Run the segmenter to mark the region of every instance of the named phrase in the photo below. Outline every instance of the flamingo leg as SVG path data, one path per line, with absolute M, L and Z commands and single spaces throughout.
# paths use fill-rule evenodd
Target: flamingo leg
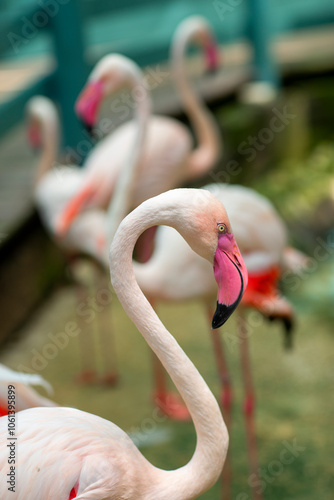
M 174 420 L 179 421 L 191 421 L 190 413 L 179 395 L 168 390 L 167 374 L 163 366 L 153 351 L 152 352 L 154 388 L 153 391 L 153 402 L 165 415 Z M 154 309 L 155 304 L 152 300 L 150 300 L 151 305 Z
M 154 403 L 165 415 L 174 420 L 181 421 L 191 421 L 190 413 L 179 395 L 169 391 L 167 386 L 166 371 L 161 363 L 153 352 L 153 369 L 155 385 L 153 397 Z
M 232 407 L 233 394 L 230 375 L 229 373 L 223 346 L 220 335 L 220 330 L 211 330 L 210 335 L 212 340 L 219 380 L 221 385 L 221 392 L 220 403 L 225 423 L 229 432 L 230 438 L 230 444 L 231 442 L 231 437 Z M 222 480 L 222 500 L 230 500 L 232 497 L 232 472 L 230 446 L 229 447 L 221 478 Z M 210 325 L 213 314 L 212 309 L 208 307 L 208 313 L 209 323 Z
M 79 310 L 80 304 L 85 304 L 87 297 L 87 292 L 86 287 L 75 278 L 71 265 L 68 266 L 69 272 L 75 284 L 76 306 L 77 323 L 80 329 L 80 333 L 78 338 L 81 362 L 81 368 L 79 372 L 76 376 L 76 381 L 81 384 L 90 384 L 96 381 L 96 355 L 94 343 L 94 338 L 91 331 L 89 331 L 85 322 L 82 314 L 79 314 Z
M 106 385 L 113 386 L 117 383 L 119 376 L 117 368 L 117 361 L 114 334 L 111 317 L 111 312 L 112 304 L 109 303 L 105 305 L 106 310 L 97 314 L 97 326 L 100 348 L 102 364 L 103 374 L 101 378 L 101 382 Z M 102 273 L 98 283 L 98 289 L 101 290 L 105 289 L 108 290 L 109 283 L 107 284 L 105 273 Z M 106 332 L 105 325 L 107 322 L 107 330 Z
M 247 326 L 243 310 L 239 307 L 238 322 L 238 334 L 240 346 L 241 361 L 242 377 L 243 381 L 245 398 L 244 401 L 244 411 L 246 434 L 248 455 L 250 472 L 251 484 L 256 484 L 257 488 L 252 486 L 252 491 L 254 500 L 263 500 L 261 489 L 257 489 L 259 484 L 261 484 L 259 477 L 259 467 L 255 425 L 254 417 L 255 401 L 255 396 L 252 378 L 250 358 Z

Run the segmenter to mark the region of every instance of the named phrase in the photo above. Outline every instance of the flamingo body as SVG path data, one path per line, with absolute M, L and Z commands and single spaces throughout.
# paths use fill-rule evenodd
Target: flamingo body
M 36 410 L 25 410 L 15 417 L 18 423 L 16 435 L 19 448 L 16 465 L 19 476 L 16 487 L 16 500 L 24 500 L 31 498 L 50 500 L 57 498 L 68 499 L 72 488 L 76 491 L 76 498 L 94 499 L 99 498 L 118 499 L 121 491 L 127 491 L 127 498 L 142 498 L 141 484 L 144 476 L 149 482 L 151 473 L 154 468 L 141 454 L 126 433 L 114 424 L 99 417 L 76 409 L 59 407 L 61 408 L 40 408 Z M 7 459 L 0 470 L 0 495 L 3 500 L 11 498 L 5 476 Z M 0 423 L 1 432 L 0 445 L 1 455 L 7 452 L 7 418 L 1 418 Z M 33 465 L 30 457 L 33 453 Z
M 72 224 L 67 233 L 59 236 L 57 232 L 57 224 L 58 218 L 64 208 L 77 189 L 82 183 L 82 178 L 81 173 L 76 171 L 76 168 L 68 167 L 63 167 L 58 170 L 52 170 L 46 173 L 36 186 L 34 194 L 35 203 L 38 208 L 41 219 L 48 232 L 53 236 L 59 246 L 70 254 L 84 254 L 97 259 L 100 253 L 100 246 L 104 241 L 106 230 L 105 225 L 105 221 L 101 216 L 100 212 L 96 210 L 91 210 L 79 215 Z
M 42 149 L 40 164 L 37 170 L 35 187 L 33 197 L 41 219 L 48 232 L 61 248 L 70 254 L 84 253 L 94 258 L 100 254 L 101 243 L 105 236 L 105 222 L 99 213 L 92 210 L 77 217 L 67 233 L 60 236 L 57 232 L 57 224 L 58 218 L 69 201 L 83 185 L 84 175 L 83 169 L 73 166 L 60 165 L 56 163 L 57 144 L 59 133 L 59 119 L 56 108 L 51 100 L 43 96 L 36 96 L 29 101 L 27 106 L 28 122 L 28 134 L 32 145 Z M 94 167 L 94 159 L 90 159 L 89 166 L 91 171 Z M 97 165 L 101 155 L 105 158 L 105 154 L 96 154 Z
M 151 116 L 147 126 L 146 134 L 142 146 L 143 150 L 136 171 L 135 189 L 133 190 L 132 205 L 128 209 L 133 209 L 145 200 L 181 184 L 186 178 L 185 168 L 187 164 L 186 159 L 193 142 L 188 130 L 183 124 L 171 118 L 160 116 Z M 87 203 L 87 207 L 93 206 L 103 208 L 107 207 L 113 194 L 118 177 L 128 157 L 130 149 L 135 142 L 138 127 L 134 119 L 120 126 L 97 145 L 85 162 L 85 178 L 82 189 L 90 188 L 93 194 Z
M 186 465 L 173 471 L 166 471 L 156 468 L 143 457 L 127 435 L 115 425 L 99 417 L 72 408 L 41 408 L 23 411 L 17 415 L 17 441 L 19 448 L 16 467 L 19 479 L 15 487 L 16 499 L 39 498 L 50 500 L 57 498 L 84 500 L 121 500 L 193 500 L 211 487 L 218 478 L 225 460 L 228 443 L 228 434 L 217 402 L 201 376 L 170 333 L 166 330 L 139 288 L 132 269 L 132 255 L 135 243 L 141 233 L 150 227 L 160 223 L 170 225 L 179 231 L 192 248 L 214 265 L 219 302 L 215 316 L 219 314 L 219 326 L 227 319 L 238 303 L 247 280 L 247 273 L 240 253 L 234 239 L 225 209 L 215 197 L 203 190 L 174 190 L 147 201 L 141 205 L 122 222 L 113 240 L 110 252 L 110 267 L 112 284 L 125 310 L 152 349 L 163 363 L 188 406 L 197 433 L 197 444 L 193 457 Z M 12 495 L 6 480 L 8 470 L 7 455 L 7 418 L 3 416 L 0 420 L 0 495 L 3 500 L 9 500 Z M 239 296 L 233 304 L 229 303 L 229 287 L 239 289 Z

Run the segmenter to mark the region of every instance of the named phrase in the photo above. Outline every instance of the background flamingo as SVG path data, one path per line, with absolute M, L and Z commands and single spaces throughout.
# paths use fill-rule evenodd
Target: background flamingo
M 114 239 L 111 250 L 111 277 L 113 286 L 125 310 L 169 372 L 189 408 L 197 432 L 197 443 L 195 453 L 188 464 L 174 471 L 163 471 L 151 465 L 139 452 L 127 435 L 113 424 L 91 414 L 68 408 L 27 410 L 20 413 L 17 435 L 20 446 L 17 465 L 20 478 L 16 485 L 16 499 L 22 500 L 28 497 L 41 498 L 89 499 L 98 498 L 119 499 L 122 495 L 128 499 L 168 499 L 183 500 L 196 498 L 213 485 L 219 476 L 224 463 L 228 444 L 228 434 L 216 401 L 202 378 L 175 340 L 163 326 L 138 287 L 132 269 L 132 253 L 136 240 L 146 228 L 160 223 L 173 225 L 194 249 L 213 264 L 218 285 L 218 305 L 215 318 L 220 317 L 218 326 L 225 321 L 241 297 L 244 286 L 247 282 L 247 275 L 241 256 L 230 229 L 230 225 L 224 208 L 218 200 L 208 192 L 191 190 L 176 190 L 147 201 L 139 207 L 124 220 Z M 6 439 L 7 419 L 1 418 L 0 423 L 1 476 L 7 473 L 7 454 Z M 1 499 L 7 500 L 12 493 L 8 492 L 6 480 L 0 482 Z M 233 296 L 236 302 L 231 304 L 229 299 Z M 47 445 L 47 452 L 40 450 Z
M 12 370 L 0 363 L 0 416 L 7 415 L 8 413 L 8 385 L 15 385 L 15 411 L 20 411 L 29 408 L 45 406 L 58 406 L 54 402 L 42 396 L 31 387 L 29 386 L 42 386 L 50 394 L 53 392 L 50 384 L 44 379 L 40 375 L 23 373 Z
M 196 16 L 189 18 L 180 24 L 173 37 L 171 53 L 173 76 L 181 95 L 183 104 L 193 126 L 198 144 L 194 149 L 190 133 L 187 128 L 175 119 L 161 116 L 149 115 L 151 104 L 140 69 L 124 57 L 115 55 L 106 56 L 99 62 L 90 75 L 88 83 L 80 95 L 76 108 L 78 114 L 89 127 L 96 126 L 99 109 L 104 98 L 125 86 L 129 87 L 132 95 L 140 94 L 135 103 L 136 121 L 132 120 L 120 126 L 101 142 L 101 147 L 108 149 L 110 163 L 108 173 L 102 169 L 87 169 L 87 175 L 83 186 L 67 206 L 59 225 L 60 231 L 66 231 L 74 217 L 85 208 L 93 206 L 106 207 L 115 190 L 116 181 L 121 169 L 128 159 L 128 151 L 132 146 L 132 156 L 140 159 L 137 172 L 132 181 L 132 190 L 131 203 L 127 208 L 127 212 L 146 199 L 191 180 L 201 177 L 212 169 L 221 154 L 221 137 L 215 120 L 203 101 L 193 91 L 186 78 L 185 71 L 185 56 L 190 43 L 204 48 L 208 66 L 212 68 L 217 65 L 217 52 L 213 32 L 205 19 Z M 90 160 L 94 161 L 94 151 Z M 138 126 L 141 131 L 138 138 Z
M 82 271 L 78 265 L 78 257 L 93 257 L 90 262 L 96 262 L 100 252 L 101 240 L 104 240 L 105 227 L 99 213 L 93 210 L 79 216 L 72 225 L 67 233 L 61 236 L 57 234 L 57 224 L 58 218 L 68 201 L 82 184 L 83 176 L 83 170 L 75 166 L 67 166 L 61 165 L 57 162 L 58 144 L 60 132 L 59 117 L 55 106 L 51 100 L 43 96 L 36 96 L 27 103 L 27 128 L 28 136 L 31 146 L 42 150 L 35 178 L 34 200 L 42 221 L 48 232 L 64 252 L 68 262 L 68 267 L 75 282 L 78 304 L 86 299 L 87 284 L 93 280 L 85 278 Z M 103 342 L 102 357 L 105 368 L 104 381 L 113 384 L 116 380 L 115 361 L 115 354 L 109 354 L 113 351 L 110 336 L 101 336 L 101 342 Z M 94 346 L 89 345 L 89 356 L 85 355 L 85 340 L 81 339 L 80 346 L 83 351 L 82 355 L 84 362 L 83 367 L 78 379 L 83 382 L 95 380 Z M 95 275 L 94 279 L 101 286 L 103 275 L 100 268 L 94 265 Z M 80 315 L 77 320 L 83 323 Z M 82 333 L 86 325 L 82 325 Z

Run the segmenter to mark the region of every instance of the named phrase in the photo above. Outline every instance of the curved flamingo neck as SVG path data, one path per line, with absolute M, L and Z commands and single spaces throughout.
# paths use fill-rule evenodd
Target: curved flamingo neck
M 59 142 L 59 120 L 55 109 L 52 113 L 45 113 L 38 118 L 39 123 L 41 128 L 42 140 L 41 156 L 40 157 L 35 180 L 35 186 L 52 167 L 55 163 L 57 155 Z
M 131 198 L 136 180 L 138 169 L 142 156 L 146 135 L 148 121 L 151 109 L 151 102 L 148 94 L 144 86 L 141 72 L 139 68 L 130 74 L 130 88 L 132 91 L 135 87 L 140 86 L 141 92 L 141 98 L 136 100 L 135 117 L 137 128 L 134 141 L 131 147 L 126 161 L 117 180 L 114 192 L 109 205 L 107 213 L 107 220 L 108 248 L 113 238 L 120 223 L 132 207 Z
M 175 82 L 180 94 L 186 112 L 195 131 L 198 145 L 191 155 L 188 175 L 192 178 L 200 177 L 210 170 L 221 154 L 221 142 L 220 133 L 214 118 L 202 99 L 197 95 L 191 86 L 187 78 L 185 70 L 185 63 L 187 47 L 191 41 L 192 33 L 186 30 L 184 31 L 178 31 L 174 37 L 171 53 L 172 65 L 172 71 Z
M 217 402 L 200 374 L 173 337 L 165 328 L 138 286 L 134 273 L 132 262 L 132 254 L 134 246 L 140 234 L 151 226 L 160 224 L 171 225 L 178 231 L 179 227 L 177 208 L 167 202 L 167 195 L 163 202 L 152 199 L 145 202 L 123 220 L 112 242 L 110 254 L 111 283 L 124 309 L 162 363 L 174 382 L 186 404 L 192 417 L 197 435 L 197 445 L 194 455 L 188 464 L 174 471 L 154 470 L 156 480 L 147 498 L 159 498 L 163 500 L 190 500 L 200 495 L 215 483 L 218 478 L 224 463 L 228 445 L 228 434 Z

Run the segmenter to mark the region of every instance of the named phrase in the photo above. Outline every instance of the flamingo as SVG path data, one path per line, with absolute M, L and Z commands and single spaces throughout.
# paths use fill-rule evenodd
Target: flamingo
M 57 235 L 57 222 L 60 214 L 69 200 L 82 185 L 83 177 L 83 170 L 75 166 L 66 166 L 58 164 L 56 160 L 57 156 L 60 124 L 56 108 L 51 100 L 43 96 L 35 96 L 28 101 L 26 109 L 28 138 L 32 147 L 41 150 L 41 155 L 35 178 L 34 201 L 42 221 L 48 232 L 63 251 L 68 260 L 70 272 L 75 274 L 75 282 L 82 281 L 74 265 L 77 257 L 88 256 L 92 262 L 97 262 L 102 240 L 104 241 L 105 227 L 98 211 L 91 210 L 77 217 L 67 233 L 62 235 Z M 103 378 L 104 382 L 111 384 L 116 383 L 117 375 L 115 369 L 110 369 L 111 363 L 115 364 L 115 360 L 110 358 L 111 346 L 110 342 L 102 350 L 105 365 L 108 369 Z M 81 382 L 88 382 L 95 379 L 95 373 L 91 366 L 93 355 L 92 346 L 90 346 L 89 357 L 82 353 L 85 363 L 84 367 L 78 377 Z M 86 299 L 81 282 L 76 288 L 79 303 Z M 81 341 L 80 345 L 83 352 L 85 348 L 85 343 Z M 96 268 L 99 275 L 101 271 L 99 263 Z M 104 335 L 103 342 L 108 340 Z
M 19 475 L 19 482 L 13 479 L 17 500 L 29 498 L 92 500 L 96 499 L 115 500 L 120 498 L 150 500 L 190 500 L 196 498 L 212 486 L 218 478 L 224 464 L 228 446 L 228 432 L 216 400 L 197 370 L 173 337 L 165 328 L 138 286 L 132 267 L 132 254 L 135 243 L 141 233 L 150 226 L 161 224 L 171 225 L 178 231 L 191 247 L 214 266 L 214 275 L 218 285 L 217 307 L 214 317 L 215 326 L 219 326 L 226 321 L 237 305 L 247 284 L 247 272 L 233 235 L 226 211 L 221 203 L 209 191 L 179 189 L 164 193 L 143 203 L 123 220 L 111 245 L 110 256 L 111 283 L 125 311 L 168 371 L 188 407 L 196 429 L 197 443 L 193 457 L 184 467 L 171 471 L 160 470 L 151 464 L 143 457 L 127 435 L 114 424 L 97 416 L 71 408 L 42 408 L 26 410 L 17 415 L 18 424 L 16 433 L 19 450 L 16 467 Z M 5 479 L 8 473 L 7 418 L 0 418 L 0 474 L 3 479 L 0 483 L 1 498 L 8 500 L 12 494 Z
M 285 297 L 280 294 L 278 284 L 282 268 L 291 263 L 296 268 L 298 259 L 299 265 L 307 259 L 304 255 L 287 246 L 287 232 L 284 223 L 269 200 L 252 189 L 243 186 L 222 184 L 211 184 L 202 188 L 211 192 L 223 202 L 228 213 L 236 239 L 248 271 L 249 278 L 247 287 L 238 310 L 238 335 L 234 345 L 240 345 L 242 373 L 245 394 L 244 403 L 244 411 L 248 453 L 252 477 L 258 477 L 258 463 L 254 421 L 255 401 L 249 355 L 247 324 L 244 317 L 244 308 L 253 307 L 270 319 L 281 319 L 286 329 L 286 345 L 290 346 L 293 317 L 293 309 Z M 216 285 L 210 274 L 207 262 L 192 252 L 176 231 L 168 227 L 162 227 L 157 230 L 155 252 L 147 264 L 137 264 L 134 268 L 138 282 L 146 295 L 156 301 L 162 300 L 167 301 L 196 299 L 201 300 L 210 316 Z M 220 381 L 222 385 L 220 400 L 227 426 L 230 427 L 233 397 L 230 377 L 225 356 L 218 332 L 210 333 L 212 339 Z M 164 373 L 160 365 L 155 364 L 156 401 L 166 402 L 168 414 L 176 418 L 184 415 L 167 392 Z M 228 459 L 223 472 L 224 498 L 231 498 L 231 467 Z M 258 499 L 262 498 L 258 490 L 254 490 L 254 497 Z M 295 258 L 291 260 L 291 251 Z M 287 262 L 286 251 L 290 261 Z M 172 260 L 171 255 L 178 256 Z
M 242 302 L 242 306 L 255 308 L 269 319 L 281 319 L 285 325 L 288 342 L 290 340 L 293 312 L 291 305 L 279 292 L 278 283 L 282 266 L 286 264 L 286 251 L 289 255 L 289 261 L 296 261 L 290 257 L 291 248 L 287 246 L 287 233 L 285 225 L 275 209 L 268 199 L 251 189 L 242 186 L 222 184 L 211 184 L 202 188 L 215 194 L 226 206 L 237 240 L 248 270 L 250 286 L 246 290 Z M 207 262 L 194 253 L 174 229 L 162 226 L 156 232 L 154 252 L 149 261 L 144 263 L 133 262 L 134 272 L 139 285 L 151 304 L 161 301 L 201 300 L 210 316 L 216 288 L 216 284 L 210 273 L 210 269 Z M 238 341 L 240 345 L 243 372 L 242 376 L 245 389 L 244 411 L 251 473 L 257 475 L 258 467 L 254 419 L 255 401 L 251 375 L 246 324 L 242 310 L 240 310 Z M 160 364 L 155 361 L 154 366 L 155 382 L 154 401 L 168 416 L 178 419 L 187 419 L 189 415 L 186 410 L 171 393 L 167 392 L 164 372 Z M 221 386 L 221 402 L 227 425 L 231 424 L 232 392 L 230 378 L 225 357 L 218 333 L 212 333 L 212 338 Z M 126 177 L 129 184 L 130 174 L 123 170 L 120 182 L 123 193 L 116 192 L 105 217 L 109 222 L 110 239 L 119 225 L 116 215 L 120 216 L 127 206 L 126 194 Z M 230 461 L 224 469 L 225 498 L 230 498 L 231 476 Z M 254 490 L 255 498 L 262 498 L 258 491 Z M 107 259 L 106 253 L 100 257 Z M 301 257 L 296 250 L 295 256 Z
M 132 182 L 132 197 L 126 212 L 139 205 L 142 201 L 174 187 L 201 177 L 211 170 L 221 154 L 221 138 L 216 122 L 210 111 L 192 89 L 187 80 L 184 69 L 186 51 L 190 44 L 200 45 L 204 49 L 208 66 L 212 69 L 217 66 L 217 53 L 213 33 L 209 24 L 203 17 L 195 16 L 185 20 L 179 25 L 174 34 L 171 49 L 172 71 L 184 105 L 196 134 L 198 144 L 195 149 L 188 129 L 177 120 L 167 117 L 150 114 L 151 103 L 145 85 L 142 73 L 138 66 L 125 57 L 116 54 L 108 55 L 101 59 L 92 72 L 85 87 L 79 97 L 76 106 L 77 114 L 90 127 L 94 127 L 97 122 L 99 109 L 104 98 L 125 86 L 129 86 L 133 96 L 137 95 L 135 111 L 136 118 L 120 126 L 102 141 L 100 147 L 105 149 L 110 162 L 108 170 L 87 169 L 84 184 L 65 209 L 58 226 L 60 233 L 66 232 L 76 215 L 86 208 L 94 206 L 107 207 L 111 197 L 115 191 L 116 182 L 121 170 L 128 159 L 128 151 L 131 146 L 133 158 L 140 158 L 138 168 Z M 126 106 L 120 106 L 116 98 L 112 106 L 119 112 L 127 111 Z M 146 260 L 149 250 L 142 258 Z M 91 156 L 92 163 L 94 159 L 94 150 Z M 137 135 L 139 126 L 141 133 Z
M 30 387 L 32 385 L 39 385 L 44 387 L 48 393 L 52 393 L 52 386 L 44 379 L 40 375 L 23 373 L 12 370 L 4 365 L 0 363 L 0 416 L 7 415 L 8 413 L 8 387 L 12 385 L 15 387 L 15 411 L 20 411 L 28 408 L 46 406 L 57 406 L 55 403 L 47 398 L 43 397 Z

